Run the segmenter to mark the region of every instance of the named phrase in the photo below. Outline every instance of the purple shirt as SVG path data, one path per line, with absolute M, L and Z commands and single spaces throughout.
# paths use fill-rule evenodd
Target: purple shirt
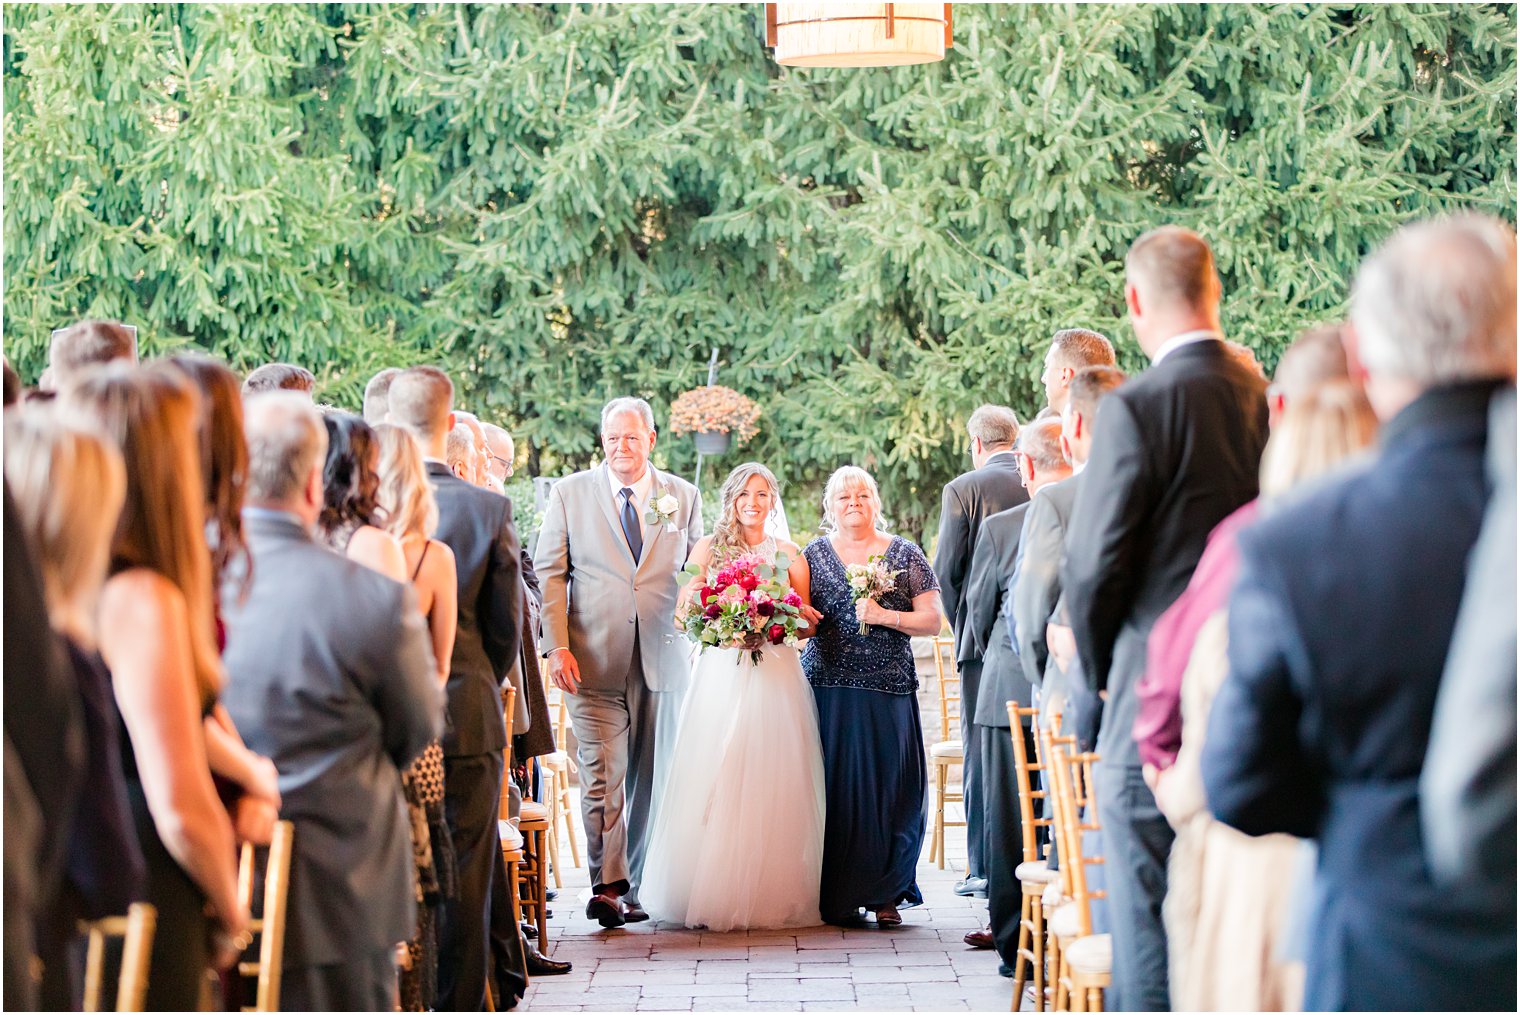
M 1239 558 L 1236 534 L 1257 518 L 1257 501 L 1250 501 L 1230 514 L 1211 532 L 1204 551 L 1186 589 L 1155 623 L 1148 640 L 1146 673 L 1137 685 L 1139 708 L 1133 732 L 1142 761 L 1162 770 L 1170 767 L 1176 760 L 1182 736 L 1181 693 L 1183 678 L 1198 635 L 1208 618 L 1226 605 L 1238 571 Z

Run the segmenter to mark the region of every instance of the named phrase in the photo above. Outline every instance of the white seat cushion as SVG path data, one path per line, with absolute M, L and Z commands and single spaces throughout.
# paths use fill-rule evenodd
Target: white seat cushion
M 1042 902 L 1045 906 L 1056 907 L 1062 904 L 1065 899 L 1062 887 L 1058 879 L 1051 882 L 1047 887 L 1042 897 Z
M 557 770 L 562 770 L 568 767 L 569 758 L 566 752 L 557 750 L 549 754 L 540 756 L 538 760 L 541 766 Z
M 1048 884 L 1056 880 L 1059 876 L 1059 872 L 1048 867 L 1045 861 L 1027 861 L 1018 865 L 1014 873 L 1021 883 Z
M 516 827 L 508 820 L 500 819 L 498 823 L 500 837 L 504 848 L 509 851 L 521 850 L 523 843 L 522 836 Z
M 961 740 L 948 740 L 936 743 L 931 746 L 929 751 L 930 757 L 937 759 L 961 759 L 963 755 L 963 746 Z
M 1067 946 L 1064 955 L 1074 972 L 1085 974 L 1107 974 L 1111 972 L 1112 960 L 1112 942 L 1110 934 L 1096 934 L 1081 938 Z
M 1068 902 L 1055 909 L 1050 918 L 1048 925 L 1053 933 L 1060 939 L 1070 938 L 1078 935 L 1080 929 L 1076 904 L 1072 902 Z

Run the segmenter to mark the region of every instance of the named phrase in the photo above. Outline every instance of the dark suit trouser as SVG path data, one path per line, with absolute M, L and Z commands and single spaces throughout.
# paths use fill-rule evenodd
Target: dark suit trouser
M 972 720 L 975 710 L 977 692 L 980 682 L 982 662 L 978 660 L 958 663 L 962 676 L 962 716 L 961 733 L 963 749 L 963 803 L 967 826 L 967 864 L 966 877 L 986 877 L 985 859 L 983 855 L 985 838 L 985 811 L 981 748 L 982 735 L 986 728 L 977 726 Z
M 984 850 L 985 875 L 988 879 L 990 927 L 998 953 L 1003 962 L 1011 966 L 1016 961 L 1022 900 L 1022 889 L 1015 872 L 1023 860 L 1022 825 L 1018 798 L 1015 759 L 1009 728 L 981 727 L 981 757 L 985 795 L 986 832 Z M 1021 731 L 1031 759 L 1034 755 L 1031 731 L 1026 728 Z
M 1098 763 L 1094 775 L 1106 883 L 1108 919 L 1113 944 L 1112 985 L 1104 1007 L 1112 1011 L 1169 1011 L 1167 944 L 1161 907 L 1166 893 L 1166 868 L 1175 833 L 1159 810 L 1138 766 Z
M 334 964 L 284 967 L 281 983 L 280 1009 L 284 1011 L 342 1011 L 369 1012 L 393 1010 L 397 999 L 398 984 L 393 949 L 387 949 Z
M 496 869 L 493 874 L 490 909 L 492 976 L 492 994 L 496 1009 L 501 1011 L 520 1000 L 525 993 L 528 981 L 520 926 L 515 922 L 511 894 L 515 887 L 509 884 L 504 857 L 498 840 L 495 856 Z
M 490 905 L 495 872 L 501 861 L 497 819 L 504 759 L 500 751 L 481 755 L 445 756 L 445 816 L 453 838 L 458 882 L 458 898 L 445 900 L 441 916 L 438 982 L 438 1011 L 484 1011 L 487 978 L 490 965 Z

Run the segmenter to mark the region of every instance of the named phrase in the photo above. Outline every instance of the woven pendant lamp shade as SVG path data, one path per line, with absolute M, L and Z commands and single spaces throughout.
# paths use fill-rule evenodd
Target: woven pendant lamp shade
M 941 60 L 951 43 L 951 4 L 818 2 L 810 3 L 766 3 L 767 44 L 773 47 L 777 63 L 790 66 L 825 67 L 872 67 L 907 65 Z

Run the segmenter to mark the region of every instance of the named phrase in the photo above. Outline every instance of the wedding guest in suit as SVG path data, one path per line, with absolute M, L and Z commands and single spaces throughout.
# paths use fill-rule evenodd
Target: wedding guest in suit
M 965 940 L 974 947 L 996 946 L 1006 975 L 1011 975 L 1017 955 L 1022 892 L 1015 870 L 1023 860 L 1021 825 L 1008 701 L 1027 707 L 1032 703 L 1035 686 L 1028 681 L 1014 648 L 1004 615 L 1005 601 L 1010 597 L 1021 536 L 1030 505 L 1040 490 L 1071 475 L 1071 468 L 1062 454 L 1060 420 L 1049 416 L 1027 424 L 1021 432 L 1016 452 L 1020 475 L 1032 500 L 986 518 L 980 530 L 966 591 L 967 630 L 984 658 L 981 688 L 974 717 L 980 731 L 986 814 L 984 853 L 988 881 L 990 930 L 967 934 Z M 1035 757 L 1032 731 L 1027 727 L 1016 734 L 1024 737 L 1031 758 Z
M 454 476 L 464 482 L 473 485 L 477 485 L 476 463 L 478 458 L 472 432 L 462 424 L 456 424 L 449 432 L 445 442 L 445 461 Z
M 63 885 L 39 925 L 37 952 L 43 963 L 41 1006 L 46 1010 L 77 1009 L 82 997 L 82 968 L 75 968 L 67 947 L 77 934 L 77 921 L 125 913 L 129 904 L 145 896 L 146 868 L 132 823 L 117 734 L 121 721 L 112 694 L 110 679 L 96 651 L 95 607 L 105 576 L 111 541 L 125 493 L 125 473 L 119 454 L 106 438 L 68 425 L 47 406 L 7 413 L 5 468 L 17 518 L 38 552 L 49 622 L 65 644 L 83 713 L 87 758 L 83 798 L 69 835 Z
M 1346 377 L 1330 379 L 1307 391 L 1295 390 L 1270 438 L 1262 459 L 1262 501 L 1245 504 L 1216 527 L 1186 589 L 1154 625 L 1148 647 L 1148 670 L 1139 690 L 1143 697 L 1149 684 L 1175 687 L 1178 698 L 1178 745 L 1155 766 L 1153 744 L 1142 736 L 1143 720 L 1136 724 L 1146 779 L 1176 835 L 1169 862 L 1168 891 L 1162 910 L 1167 931 L 1172 999 L 1179 1011 L 1299 1011 L 1303 979 L 1303 963 L 1280 958 L 1293 940 L 1283 933 L 1297 889 L 1301 841 L 1285 834 L 1251 838 L 1214 820 L 1207 810 L 1199 766 L 1211 701 L 1228 673 L 1225 630 L 1228 597 L 1239 568 L 1237 533 L 1257 517 L 1259 503 L 1271 504 L 1294 488 L 1336 468 L 1373 441 L 1377 422 L 1359 386 Z
M 811 578 L 811 605 L 822 615 L 816 635 L 808 640 L 801 658 L 818 706 L 825 775 L 826 811 L 820 909 L 826 922 L 847 926 L 860 923 L 863 909 L 872 913 L 883 930 L 902 926 L 899 908 L 923 903 L 915 873 L 924 835 L 927 769 L 916 696 L 917 680 L 910 638 L 936 634 L 942 622 L 938 580 L 919 546 L 882 528 L 882 506 L 875 479 L 859 467 L 845 466 L 833 472 L 823 493 L 824 527 L 831 534 L 814 539 L 804 550 Z M 897 572 L 892 589 L 877 599 L 854 600 L 845 569 L 851 565 L 864 565 L 878 555 L 884 568 Z
M 399 539 L 379 525 L 380 447 L 374 430 L 359 417 L 343 412 L 327 412 L 322 417 L 327 436 L 323 480 L 323 498 L 315 536 L 329 548 L 398 582 L 406 582 L 410 573 Z
M 470 433 L 475 457 L 473 463 L 473 484 L 501 493 L 492 483 L 490 476 L 490 450 L 484 425 L 474 413 L 455 409 L 456 428 L 462 427 Z
M 1515 896 L 1516 796 L 1516 427 L 1515 397 L 1512 390 L 1495 397 L 1489 424 L 1488 472 L 1492 491 L 1477 544 L 1470 556 L 1466 588 L 1440 690 L 1421 782 L 1421 816 L 1426 852 L 1433 875 L 1441 882 L 1469 881 L 1487 885 L 1497 896 Z
M 1289 410 L 1329 386 L 1338 384 L 1330 399 L 1317 399 L 1314 412 L 1299 413 L 1293 420 L 1293 433 L 1271 440 L 1264 454 L 1262 473 L 1276 477 L 1279 493 L 1295 483 L 1307 457 L 1323 463 L 1317 472 L 1349 453 L 1341 441 L 1355 436 L 1357 449 L 1368 443 L 1376 422 L 1356 380 L 1351 378 L 1339 324 L 1313 328 L 1297 338 L 1283 354 L 1268 392 L 1269 428 L 1274 434 Z M 1147 671 L 1136 687 L 1140 703 L 1133 733 L 1142 763 L 1162 771 L 1172 764 L 1182 740 L 1181 683 L 1198 629 L 1224 603 L 1185 592 L 1167 612 L 1172 618 L 1163 637 L 1154 629 L 1149 643 Z M 1234 536 L 1222 540 L 1223 521 L 1209 541 L 1225 543 L 1219 552 L 1230 565 L 1219 570 L 1228 576 L 1214 581 L 1221 597 L 1227 593 L 1235 570 L 1236 556 Z M 1332 402 L 1343 411 L 1343 420 L 1355 426 L 1339 429 L 1325 419 Z M 1228 528 L 1237 530 L 1255 515 L 1254 503 L 1241 508 Z
M 1184 588 L 1213 526 L 1257 493 L 1259 461 L 1266 437 L 1265 383 L 1225 348 L 1219 324 L 1220 287 L 1209 246 L 1196 232 L 1164 226 L 1137 239 L 1126 259 L 1125 299 L 1139 344 L 1154 366 L 1107 397 L 1096 428 L 1092 455 L 1074 505 L 1062 579 L 1084 680 L 1093 693 L 1105 692 L 1094 787 L 1108 864 L 1105 869 L 1113 940 L 1112 1008 L 1165 1011 L 1168 1006 L 1166 941 L 1160 913 L 1172 832 L 1144 782 L 1132 734 L 1137 702 L 1133 687 L 1144 670 L 1146 640 L 1153 622 Z
M 1113 367 L 1093 366 L 1080 369 L 1067 384 L 1068 391 L 1061 414 L 1061 452 L 1071 467 L 1071 476 L 1042 487 L 1041 496 L 1032 497 L 1019 543 L 1011 596 L 1004 600 L 1004 611 L 1010 615 L 1008 626 L 1020 664 L 1030 685 L 1040 691 L 1040 721 L 1048 726 L 1053 714 L 1066 711 L 1068 677 L 1047 648 L 1047 626 L 1062 596 L 1060 565 L 1065 551 L 1070 516 L 1091 449 L 1099 402 L 1126 380 L 1123 372 Z M 1090 750 L 1093 737 L 1089 735 L 1082 745 Z M 1074 724 L 1070 717 L 1063 728 L 1070 730 Z
M 118 322 L 91 319 L 52 332 L 49 350 L 49 360 L 46 372 L 48 383 L 42 386 L 61 392 L 80 376 L 92 368 L 114 362 L 137 363 L 138 351 L 136 329 Z
M 593 893 L 585 914 L 607 928 L 648 918 L 637 897 L 653 815 L 690 671 L 688 647 L 674 626 L 678 574 L 703 531 L 700 494 L 689 482 L 652 468 L 649 459 L 657 440 L 652 409 L 640 398 L 618 398 L 603 407 L 600 428 L 605 464 L 564 478 L 553 486 L 533 562 L 543 588 L 542 644 L 552 681 L 564 691 L 578 745 L 582 810 Z
M 99 649 L 108 670 L 126 733 L 122 760 L 136 832 L 148 866 L 147 900 L 158 910 L 146 1004 L 150 1010 L 193 1010 L 198 1008 L 208 966 L 229 964 L 241 949 L 248 916 L 236 898 L 234 831 L 213 783 L 207 752 L 204 720 L 212 714 L 223 682 L 213 620 L 210 555 L 204 537 L 204 491 L 196 442 L 198 410 L 195 393 L 179 372 L 163 365 L 138 369 L 124 364 L 100 368 L 78 379 L 64 394 L 63 411 L 111 436 L 121 452 L 127 477 L 126 497 L 112 545 L 110 571 L 99 605 Z
M 968 841 L 967 876 L 955 886 L 956 895 L 987 895 L 983 856 L 983 798 L 980 758 L 980 735 L 974 722 L 983 662 L 974 640 L 966 634 L 965 590 L 979 527 L 987 517 L 1029 500 L 1020 478 L 1012 447 L 1020 434 L 1017 418 L 1010 408 L 986 404 L 975 410 L 967 422 L 973 468 L 945 485 L 933 568 L 943 589 L 943 603 L 954 638 L 956 663 L 961 679 L 961 723 L 963 758 L 963 783 Z
M 375 426 L 388 422 L 389 409 L 388 400 L 390 386 L 402 370 L 393 367 L 380 370 L 367 382 L 363 396 L 362 415 L 366 423 Z
M 1047 397 L 1047 407 L 1059 415 L 1064 412 L 1068 401 L 1071 382 L 1078 371 L 1091 366 L 1116 366 L 1116 356 L 1111 341 L 1099 333 L 1085 328 L 1070 328 L 1055 331 L 1045 357 L 1041 381 Z
M 460 896 L 445 903 L 441 927 L 438 1009 L 483 1011 L 489 963 L 490 903 L 500 841 L 497 825 L 506 738 L 499 688 L 519 650 L 521 599 L 520 551 L 510 500 L 457 478 L 444 461 L 445 446 L 452 424 L 453 385 L 445 372 L 430 366 L 407 369 L 393 381 L 389 393 L 390 419 L 409 430 L 421 446 L 439 510 L 439 522 L 433 537 L 452 548 L 457 563 L 459 615 L 447 686 L 449 724 L 442 740 L 445 758 L 445 813 L 454 842 Z M 496 998 L 498 1008 L 511 999 Z
M 1517 997 L 1515 900 L 1487 882 L 1436 885 L 1426 861 L 1418 790 L 1438 691 L 1461 600 L 1467 558 L 1478 537 L 1488 493 L 1484 464 L 1490 400 L 1516 373 L 1516 261 L 1513 229 L 1495 219 L 1461 216 L 1405 226 L 1364 263 L 1353 286 L 1348 351 L 1367 373 L 1367 396 L 1384 425 L 1377 457 L 1316 487 L 1240 534 L 1241 571 L 1229 607 L 1229 676 L 1214 702 L 1202 763 L 1209 804 L 1219 819 L 1253 836 L 1277 831 L 1318 838 L 1320 848 L 1304 1004 L 1309 1010 L 1511 1010 Z
M 304 367 L 286 363 L 269 363 L 256 368 L 248 374 L 243 383 L 242 393 L 245 397 L 259 392 L 283 390 L 303 393 L 310 397 L 314 389 L 315 381 L 314 375 Z
M 511 435 L 502 427 L 489 423 L 484 423 L 483 427 L 487 438 L 488 462 L 489 475 L 498 488 L 504 487 L 505 481 L 513 476 L 515 469 L 515 446 Z
M 411 589 L 325 548 L 312 537 L 322 509 L 326 436 L 321 417 L 299 392 L 259 394 L 248 401 L 249 502 L 244 514 L 254 574 L 245 599 L 229 588 L 223 603 L 227 626 L 228 709 L 253 748 L 273 758 L 281 773 L 282 815 L 295 823 L 281 1001 L 290 1010 L 376 1011 L 393 1009 L 396 985 L 394 945 L 411 937 L 415 923 L 412 840 L 398 775 L 442 729 L 442 700 L 423 622 Z

